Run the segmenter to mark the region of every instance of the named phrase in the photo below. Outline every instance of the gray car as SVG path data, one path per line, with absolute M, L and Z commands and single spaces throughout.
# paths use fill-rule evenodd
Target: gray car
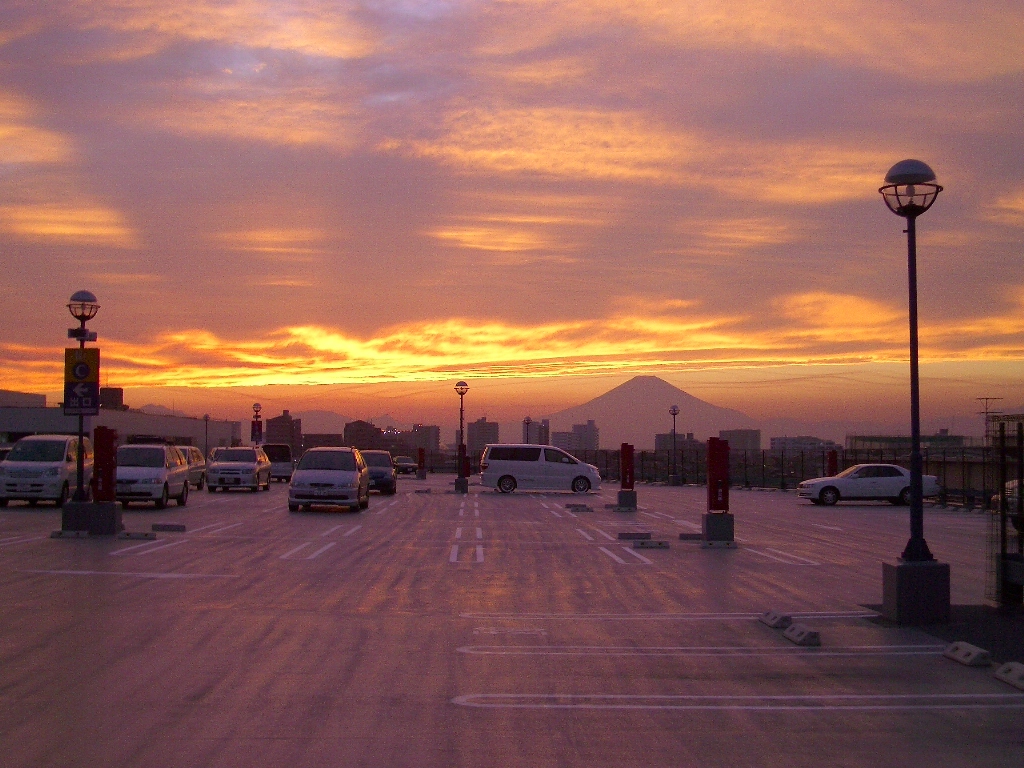
M 190 486 L 198 490 L 203 490 L 206 477 L 206 461 L 202 452 L 194 446 L 177 446 L 185 458 L 188 463 L 189 469 L 189 482 Z

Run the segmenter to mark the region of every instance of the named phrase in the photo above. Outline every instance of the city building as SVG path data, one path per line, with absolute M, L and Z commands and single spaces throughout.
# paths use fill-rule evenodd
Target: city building
M 416 449 L 421 448 L 428 452 L 438 452 L 440 449 L 440 442 L 441 430 L 439 426 L 431 425 L 413 424 L 411 431 L 402 433 L 403 442 L 411 448 Z
M 911 435 L 846 435 L 846 449 L 854 451 L 882 451 L 886 453 L 909 454 L 911 447 Z M 937 452 L 947 449 L 961 449 L 971 442 L 967 437 L 960 435 L 950 435 L 947 429 L 943 429 L 934 435 L 921 435 L 921 451 Z
M 301 419 L 296 419 L 291 416 L 288 410 L 284 410 L 281 416 L 266 419 L 265 428 L 264 442 L 272 444 L 286 444 L 290 446 L 294 457 L 300 455 L 302 450 L 303 442 Z
M 573 424 L 571 432 L 554 432 L 550 434 L 552 444 L 569 452 L 590 451 L 595 451 L 599 449 L 599 430 L 594 420 L 589 420 L 586 424 Z
M 344 434 L 332 433 L 305 433 L 303 436 L 302 451 L 304 452 L 312 448 L 321 447 L 344 447 L 348 446 Z
M 357 420 L 353 422 L 346 423 L 344 430 L 344 444 L 361 450 L 379 450 L 384 449 L 384 432 L 370 422 Z
M 545 445 L 550 443 L 550 421 L 546 419 L 538 421 L 523 421 L 523 443 Z
M 675 436 L 675 442 L 676 450 L 689 450 L 702 447 L 704 443 L 694 438 L 694 433 L 685 433 L 677 432 Z M 655 451 L 671 451 L 673 446 L 673 433 L 655 434 Z
M 0 407 L 9 408 L 42 408 L 46 407 L 46 395 L 41 395 L 5 390 L 0 390 Z
M 732 430 L 721 430 L 719 433 L 719 438 L 728 442 L 731 451 L 761 451 L 761 431 L 758 429 L 734 429 Z
M 101 387 L 99 391 L 100 399 L 99 407 L 102 409 L 117 410 L 128 410 L 128 406 L 124 402 L 124 392 L 123 388 L 117 387 Z
M 468 456 L 478 458 L 482 455 L 484 448 L 488 443 L 499 443 L 499 423 L 487 421 L 486 417 L 482 417 L 475 422 L 471 422 L 466 425 L 467 436 L 466 440 Z
M 783 451 L 795 453 L 804 452 L 815 452 L 837 450 L 841 450 L 842 446 L 832 441 L 810 436 L 798 436 L 792 437 L 770 437 L 770 450 L 775 451 Z

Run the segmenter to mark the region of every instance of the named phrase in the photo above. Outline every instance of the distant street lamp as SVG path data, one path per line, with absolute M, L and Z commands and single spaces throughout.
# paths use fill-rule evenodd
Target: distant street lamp
M 907 220 L 909 302 L 911 416 L 910 493 L 910 538 L 901 557 L 904 562 L 926 562 L 935 560 L 925 541 L 923 530 L 922 465 L 920 431 L 920 395 L 919 391 L 916 241 L 916 218 L 929 209 L 943 188 L 935 182 L 936 176 L 930 167 L 921 161 L 911 159 L 899 162 L 890 169 L 885 178 L 885 185 L 878 189 L 890 211 Z
M 532 422 L 532 418 L 530 416 L 526 416 L 523 420 L 524 429 L 523 432 L 523 443 L 530 443 L 530 426 Z
M 464 397 L 470 387 L 465 381 L 459 380 L 454 388 L 460 399 L 460 415 L 459 442 L 457 454 L 457 477 L 455 491 L 461 493 L 468 493 L 468 479 L 465 475 L 464 468 L 466 453 L 466 448 L 464 438 Z
M 86 342 L 90 337 L 86 329 L 86 323 L 96 315 L 100 307 L 94 294 L 88 291 L 83 290 L 76 292 L 71 296 L 67 307 L 72 316 L 81 323 L 75 336 L 79 341 L 80 349 L 84 349 Z M 83 413 L 78 414 L 78 444 L 76 461 L 77 477 L 77 484 L 73 501 L 84 502 L 88 500 L 84 479 L 84 440 L 85 434 Z
M 680 411 L 678 405 L 672 405 L 669 410 L 673 420 L 672 433 L 672 450 L 671 473 L 670 484 L 674 485 L 677 483 L 676 464 L 676 418 Z
M 203 415 L 204 425 L 204 458 L 209 455 L 208 436 L 208 428 L 210 419 L 210 415 L 208 413 Z

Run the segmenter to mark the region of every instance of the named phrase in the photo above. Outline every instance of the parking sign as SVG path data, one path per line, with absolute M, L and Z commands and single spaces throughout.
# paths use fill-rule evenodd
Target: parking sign
M 65 366 L 64 411 L 65 415 L 97 415 L 99 410 L 99 384 L 100 352 L 98 348 L 71 348 L 65 350 Z

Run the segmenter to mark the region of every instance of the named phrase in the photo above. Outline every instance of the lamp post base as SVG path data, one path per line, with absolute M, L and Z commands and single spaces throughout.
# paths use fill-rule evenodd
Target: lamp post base
M 703 515 L 702 522 L 702 532 L 704 542 L 709 543 L 715 542 L 721 545 L 734 543 L 734 516 L 730 513 L 708 513 Z
M 901 561 L 897 563 L 883 563 L 883 606 L 882 613 L 885 618 L 902 625 L 923 625 L 950 622 L 950 568 L 948 564 L 931 561 L 915 562 Z
M 455 481 L 455 492 L 457 493 L 468 494 L 468 490 L 469 484 L 468 478 L 457 478 Z
M 637 493 L 635 490 L 619 490 L 617 498 L 617 505 L 616 509 L 620 511 L 636 511 L 638 506 Z
M 91 536 L 114 536 L 124 530 L 121 506 L 115 502 L 81 502 L 71 501 L 65 503 L 62 509 L 61 531 L 87 532 Z

